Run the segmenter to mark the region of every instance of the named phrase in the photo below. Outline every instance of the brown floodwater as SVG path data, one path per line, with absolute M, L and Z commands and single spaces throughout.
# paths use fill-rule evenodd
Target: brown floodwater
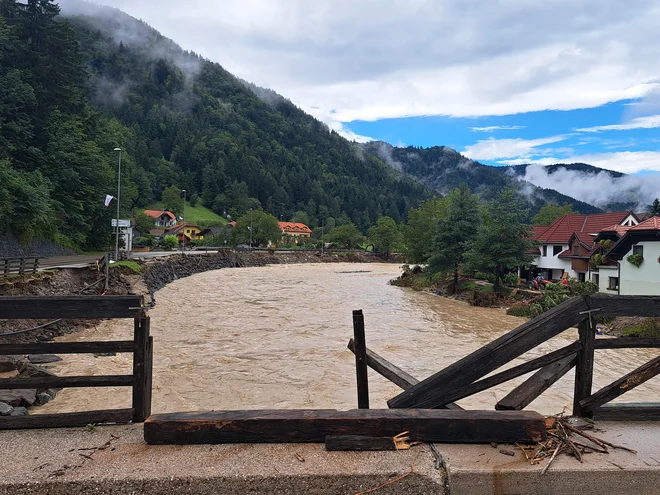
M 503 309 L 473 308 L 466 303 L 388 285 L 388 281 L 400 274 L 397 264 L 305 264 L 229 269 L 207 272 L 175 281 L 156 293 L 157 306 L 150 312 L 154 341 L 153 412 L 200 410 L 278 408 L 356 408 L 354 356 L 345 346 L 352 335 L 352 309 L 364 309 L 367 346 L 421 380 L 526 321 L 506 315 Z M 131 388 L 63 389 L 54 401 L 34 410 L 35 414 L 130 407 Z M 91 355 L 62 355 L 63 361 L 52 365 L 52 371 L 59 375 L 130 374 L 133 366 L 130 353 L 109 357 L 95 357 Z M 655 356 L 658 352 L 651 349 L 597 351 L 593 389 L 607 384 Z M 565 406 L 570 412 L 574 374 L 570 372 L 527 408 L 548 414 L 560 412 Z M 60 337 L 59 341 L 120 340 L 132 338 L 133 320 L 111 320 L 82 333 Z M 519 378 L 458 402 L 469 409 L 490 409 L 525 377 Z M 382 408 L 400 389 L 370 370 L 371 408 Z M 514 361 L 509 367 L 575 341 L 577 333 L 573 328 Z M 654 379 L 624 395 L 625 401 L 651 401 L 658 397 L 660 382 Z

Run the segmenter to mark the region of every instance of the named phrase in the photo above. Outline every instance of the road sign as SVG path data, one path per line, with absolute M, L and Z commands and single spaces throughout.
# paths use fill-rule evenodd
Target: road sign
M 129 219 L 119 219 L 119 226 L 120 228 L 129 227 L 131 226 L 131 223 Z M 112 219 L 112 227 L 116 227 L 117 225 L 117 219 Z

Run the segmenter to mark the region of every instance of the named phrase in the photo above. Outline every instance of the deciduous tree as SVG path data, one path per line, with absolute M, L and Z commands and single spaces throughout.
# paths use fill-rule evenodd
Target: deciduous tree
M 394 219 L 386 216 L 378 219 L 377 224 L 368 229 L 368 239 L 374 246 L 377 251 L 383 253 L 388 257 L 392 251 L 400 247 L 403 242 L 403 237 L 400 229 Z

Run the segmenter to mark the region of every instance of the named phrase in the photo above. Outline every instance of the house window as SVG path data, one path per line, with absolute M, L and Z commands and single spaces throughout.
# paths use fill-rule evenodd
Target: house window
M 578 281 L 581 282 L 585 282 L 586 280 L 586 274 L 584 273 L 578 273 Z
M 547 247 L 545 244 L 543 247 L 542 253 L 543 251 L 543 256 L 546 257 L 547 255 Z
M 573 255 L 575 256 L 579 256 L 579 244 L 577 244 L 573 246 Z
M 599 285 L 599 274 L 592 274 L 592 281 L 594 284 Z
M 633 254 L 643 256 L 643 246 L 641 245 L 635 245 L 637 246 L 633 246 Z
M 609 277 L 609 282 L 608 289 L 611 290 L 617 290 L 619 285 L 619 278 L 617 277 Z
M 553 246 L 553 256 L 557 256 L 559 254 L 563 251 L 563 246 L 555 246 L 557 245 Z

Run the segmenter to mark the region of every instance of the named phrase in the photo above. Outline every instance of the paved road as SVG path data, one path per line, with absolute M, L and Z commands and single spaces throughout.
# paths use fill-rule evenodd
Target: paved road
M 57 268 L 80 268 L 94 264 L 104 256 L 99 254 L 97 255 L 83 255 L 63 256 L 44 258 L 40 258 L 39 267 L 39 271 L 47 270 Z M 130 259 L 148 260 L 160 257 L 164 257 L 176 255 L 180 255 L 182 251 L 153 251 L 142 253 L 131 253 Z M 206 250 L 200 251 L 186 251 L 185 255 L 190 256 L 207 254 Z M 217 252 L 216 249 L 209 249 L 208 252 L 210 254 Z

